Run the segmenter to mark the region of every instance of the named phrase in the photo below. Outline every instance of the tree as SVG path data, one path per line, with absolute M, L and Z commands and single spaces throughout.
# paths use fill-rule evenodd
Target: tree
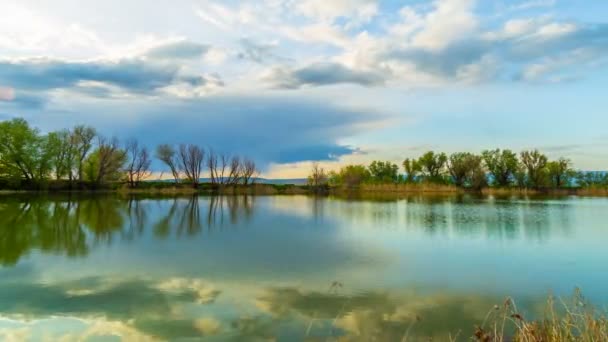
M 591 172 L 579 171 L 576 175 L 576 181 L 579 186 L 584 187 L 608 187 L 608 173 L 604 172 Z
M 169 167 L 176 184 L 179 182 L 181 170 L 181 165 L 177 156 L 177 154 L 173 146 L 166 144 L 162 144 L 157 147 L 156 152 L 156 157 L 162 162 Z
M 483 173 L 482 162 L 482 158 L 473 154 L 464 152 L 461 152 L 450 155 L 447 167 L 450 174 L 455 185 L 460 187 L 471 184 L 475 172 L 476 176 L 479 177 L 479 173 Z M 479 179 L 477 179 L 478 183 Z
M 72 136 L 70 130 L 61 130 L 61 131 L 49 133 L 46 138 L 46 143 L 47 149 L 50 153 L 49 160 L 52 172 L 57 180 L 66 178 L 72 180 L 72 174 L 74 155 L 74 151 L 72 143 Z
M 416 181 L 418 176 L 422 170 L 422 167 L 418 161 L 414 159 L 408 159 L 404 160 L 403 165 L 406 175 L 406 182 L 411 183 L 417 182 Z
M 217 184 L 219 180 L 218 179 L 218 159 L 217 155 L 214 151 L 213 149 L 209 149 L 208 153 L 207 154 L 207 168 L 208 166 L 211 182 L 213 184 Z
M 574 177 L 575 173 L 571 166 L 571 161 L 565 158 L 561 158 L 556 161 L 552 161 L 547 163 L 547 170 L 550 181 L 552 186 L 556 188 L 560 188 L 569 185 L 570 179 Z
M 519 161 L 517 167 L 513 173 L 513 177 L 516 185 L 521 189 L 527 188 L 526 187 L 528 182 L 527 181 L 528 178 L 527 175 L 526 167 L 520 162 Z
M 132 139 L 126 142 L 125 150 L 127 158 L 127 165 L 126 167 L 127 179 L 129 186 L 134 187 L 138 186 L 141 181 L 151 175 L 150 164 L 151 166 L 151 159 L 148 151 L 146 147 L 141 147 L 136 139 Z
M 482 156 L 487 168 L 493 179 L 494 184 L 502 187 L 506 187 L 512 184 L 516 172 L 519 164 L 519 162 L 516 154 L 510 150 L 503 150 L 498 149 L 494 150 L 486 150 L 482 152 Z
M 324 169 L 325 168 L 320 167 L 318 162 L 314 162 L 312 165 L 311 172 L 309 176 L 308 177 L 308 185 L 312 187 L 321 187 L 327 185 L 328 180 L 328 176 Z
M 447 156 L 443 153 L 439 153 L 435 154 L 433 151 L 429 151 L 422 156 L 418 161 L 423 172 L 427 179 L 431 181 L 442 181 L 442 178 L 447 160 Z
M 18 118 L 8 121 L 0 122 L 0 170 L 9 177 L 23 179 L 27 181 L 36 181 L 44 179 L 50 171 L 48 157 L 48 151 L 44 149 L 44 138 L 40 137 L 37 129 L 31 128 L 27 122 L 23 119 Z
M 256 165 L 254 161 L 246 158 L 242 163 L 241 175 L 243 182 L 244 185 L 247 185 L 251 183 L 253 178 L 252 177 L 258 172 L 257 169 Z
M 127 158 L 125 151 L 121 149 L 117 138 L 113 138 L 109 140 L 99 135 L 96 149 L 88 155 L 83 164 L 83 174 L 87 180 L 99 184 L 119 181 L 124 177 L 123 168 Z
M 73 128 L 72 139 L 72 144 L 75 151 L 76 156 L 76 160 L 77 174 L 81 182 L 83 179 L 83 172 L 84 162 L 93 146 L 93 140 L 97 134 L 95 129 L 88 126 L 80 125 Z
M 547 174 L 546 169 L 547 164 L 548 160 L 546 156 L 541 153 L 537 150 L 531 151 L 525 151 L 521 152 L 521 163 L 525 166 L 527 173 L 527 179 L 530 186 L 537 189 L 545 185 L 545 178 Z
M 200 176 L 203 166 L 205 154 L 204 150 L 200 147 L 196 145 L 190 144 L 182 144 L 179 148 L 179 154 L 178 156 L 183 170 L 185 174 L 188 181 L 190 181 L 195 189 L 200 183 Z
M 373 161 L 368 168 L 372 178 L 376 182 L 383 183 L 396 182 L 398 179 L 398 166 L 388 161 L 385 162 L 381 161 Z
M 228 171 L 225 184 L 230 185 L 234 185 L 238 184 L 241 177 L 242 168 L 241 161 L 240 157 L 236 156 L 234 156 L 230 158 L 229 166 L 228 167 Z
M 363 183 L 367 182 L 371 179 L 371 175 L 369 171 L 365 166 L 361 165 L 348 165 L 341 168 L 338 173 L 332 172 L 330 175 L 330 182 L 331 184 L 347 186 L 348 187 L 354 187 L 358 186 Z

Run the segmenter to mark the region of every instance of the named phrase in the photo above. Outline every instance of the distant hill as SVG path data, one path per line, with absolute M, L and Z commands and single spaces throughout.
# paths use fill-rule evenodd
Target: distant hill
M 255 183 L 264 184 L 287 185 L 285 184 L 302 185 L 306 185 L 308 180 L 304 178 L 282 179 L 275 179 L 259 178 L 255 178 Z M 212 179 L 208 178 L 201 178 L 200 181 L 202 183 L 210 183 Z M 160 182 L 173 182 L 173 179 L 164 179 Z M 147 180 L 150 181 L 159 181 L 157 180 Z
M 303 178 L 283 179 L 272 179 L 260 178 L 256 178 L 255 183 L 270 184 L 282 185 L 286 184 L 301 185 L 306 185 L 307 183 L 307 179 Z

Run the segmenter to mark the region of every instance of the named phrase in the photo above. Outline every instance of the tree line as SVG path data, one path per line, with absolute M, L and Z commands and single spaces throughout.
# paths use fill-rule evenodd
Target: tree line
M 165 144 L 157 146 L 153 154 L 135 139 L 130 139 L 122 143 L 116 138 L 108 138 L 98 133 L 94 127 L 79 125 L 72 128 L 43 134 L 36 128 L 30 126 L 26 120 L 19 118 L 0 122 L 0 178 L 4 179 L 32 184 L 39 184 L 53 180 L 60 180 L 79 185 L 86 183 L 97 185 L 120 182 L 132 187 L 138 187 L 142 181 L 150 179 L 152 172 L 151 165 L 155 157 L 169 169 L 175 183 L 186 183 L 196 187 L 200 184 L 203 173 L 207 171 L 213 185 L 225 185 L 250 184 L 258 173 L 256 165 L 253 160 L 216 152 L 194 144 L 169 145 Z
M 418 158 L 409 158 L 402 161 L 403 174 L 398 165 L 390 161 L 374 161 L 367 165 L 347 165 L 336 171 L 327 172 L 315 162 L 308 178 L 308 184 L 313 187 L 334 186 L 356 187 L 362 184 L 433 184 L 450 185 L 477 190 L 487 187 L 531 189 L 553 189 L 577 187 L 608 187 L 608 173 L 575 171 L 570 160 L 563 158 L 552 160 L 537 150 L 527 150 L 518 154 L 509 149 L 484 150 L 480 155 L 467 152 L 457 152 L 450 155 L 441 152 L 429 151 Z

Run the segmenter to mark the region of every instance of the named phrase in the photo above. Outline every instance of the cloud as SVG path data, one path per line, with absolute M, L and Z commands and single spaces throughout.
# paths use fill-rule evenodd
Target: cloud
M 37 91 L 42 92 L 60 89 L 67 89 L 77 91 L 81 91 L 85 94 L 98 97 L 109 97 L 113 94 L 124 95 L 130 93 L 144 95 L 152 95 L 163 91 L 171 93 L 171 87 L 182 87 L 188 89 L 204 89 L 223 86 L 223 81 L 216 75 L 204 75 L 184 72 L 177 64 L 158 63 L 147 61 L 141 58 L 123 59 L 116 61 L 105 60 L 95 61 L 73 61 L 44 58 L 32 58 L 17 60 L 0 60 L 0 78 L 11 84 L 14 88 L 29 91 Z M 169 49 L 167 50 L 155 50 L 158 55 L 169 56 L 172 52 L 175 57 L 178 50 Z M 181 56 L 188 55 L 182 51 Z
M 478 81 L 491 82 L 502 80 L 511 80 L 531 82 L 541 80 L 570 80 L 578 78 L 578 74 L 571 75 L 571 68 L 581 70 L 606 60 L 605 56 L 608 48 L 608 25 L 585 25 L 566 22 L 548 22 L 544 20 L 528 20 L 518 19 L 507 21 L 500 30 L 470 35 L 461 39 L 451 41 L 445 45 L 432 45 L 431 50 L 424 45 L 420 46 L 416 44 L 392 45 L 378 51 L 373 57 L 373 64 L 380 65 L 384 63 L 390 66 L 398 77 L 406 77 L 396 71 L 402 68 L 417 73 L 431 75 L 444 82 L 475 79 Z
M 170 60 L 184 60 L 202 58 L 206 53 L 210 51 L 210 46 L 183 40 L 162 45 L 150 49 L 144 53 L 145 56 L 153 59 Z
M 516 4 L 509 7 L 509 9 L 514 10 L 525 10 L 542 7 L 551 7 L 555 6 L 556 2 L 556 0 L 530 0 L 532 1 L 527 1 Z
M 202 98 L 183 100 L 163 98 L 141 100 L 129 99 L 104 102 L 103 107 L 97 102 L 86 101 L 75 103 L 70 99 L 64 104 L 57 101 L 54 105 L 58 109 L 67 106 L 70 110 L 56 110 L 52 118 L 39 116 L 36 111 L 24 116 L 34 125 L 46 131 L 68 127 L 74 122 L 94 125 L 104 135 L 115 135 L 121 138 L 135 137 L 150 147 L 163 143 L 194 143 L 228 153 L 236 153 L 255 159 L 263 169 L 271 161 L 288 162 L 314 160 L 332 160 L 340 156 L 356 151 L 356 147 L 340 144 L 341 140 L 369 130 L 371 125 L 383 122 L 388 118 L 384 113 L 373 110 L 342 107 L 314 98 L 301 98 L 285 93 L 279 96 L 241 95 L 215 95 Z
M 280 67 L 272 69 L 270 74 L 265 76 L 265 79 L 271 83 L 274 87 L 288 89 L 296 89 L 305 86 L 319 86 L 339 84 L 356 84 L 364 86 L 373 86 L 382 85 L 385 80 L 384 76 L 376 72 L 362 71 L 351 69 L 341 64 L 335 63 L 315 63 L 304 67 L 295 69 L 289 69 Z
M 274 53 L 274 50 L 277 48 L 278 44 L 277 42 L 265 43 L 259 43 L 254 41 L 250 39 L 241 39 L 239 42 L 241 46 L 241 51 L 237 55 L 238 58 L 251 61 L 258 63 L 263 63 L 281 61 L 286 61 L 287 59 L 280 56 Z
M 321 0 L 304 0 L 297 3 L 296 10 L 300 13 L 308 17 L 314 18 L 327 21 L 333 21 L 339 18 L 346 18 L 350 22 L 349 26 L 368 22 L 378 14 L 378 7 L 377 0 L 335 0 L 331 1 Z
M 9 87 L 0 87 L 0 101 L 11 101 L 15 98 L 15 94 L 14 89 L 13 89 Z
M 473 14 L 474 0 L 439 0 L 434 2 L 434 10 L 427 14 L 423 20 L 423 27 L 420 31 L 416 33 L 412 39 L 413 46 L 433 50 L 441 49 L 456 40 L 466 38 L 477 26 L 477 17 Z

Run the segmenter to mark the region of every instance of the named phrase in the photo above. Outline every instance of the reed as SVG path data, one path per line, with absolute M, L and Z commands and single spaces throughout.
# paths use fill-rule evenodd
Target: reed
M 555 342 L 576 341 L 585 342 L 608 341 L 608 321 L 605 312 L 598 311 L 586 301 L 578 289 L 568 303 L 551 295 L 547 301 L 543 318 L 536 320 L 527 320 L 518 310 L 513 300 L 509 298 L 500 306 L 496 306 L 488 313 L 484 322 L 475 329 L 473 340 L 483 342 L 501 342 L 505 341 L 524 342 Z

